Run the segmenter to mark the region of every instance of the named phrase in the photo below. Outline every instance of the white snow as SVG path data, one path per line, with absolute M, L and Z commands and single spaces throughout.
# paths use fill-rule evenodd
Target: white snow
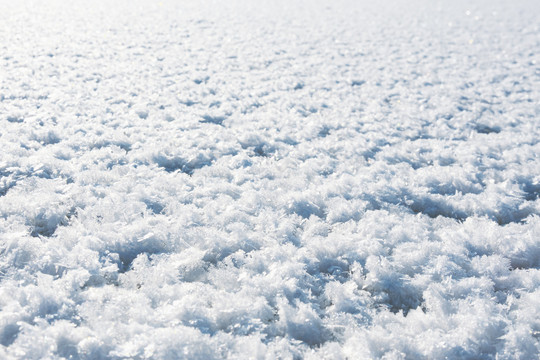
M 536 359 L 540 352 L 540 6 L 537 1 L 432 1 L 170 0 L 64 1 L 0 0 L 0 358 L 7 359 L 302 359 Z

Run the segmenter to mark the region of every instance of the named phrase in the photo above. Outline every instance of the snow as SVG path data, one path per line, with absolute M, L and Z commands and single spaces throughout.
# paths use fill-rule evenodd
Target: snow
M 540 31 L 540 7 L 537 1 L 370 1 L 128 0 L 66 1 L 0 0 L 0 358 L 10 359 L 248 359 L 372 359 L 534 359 L 540 354 Z

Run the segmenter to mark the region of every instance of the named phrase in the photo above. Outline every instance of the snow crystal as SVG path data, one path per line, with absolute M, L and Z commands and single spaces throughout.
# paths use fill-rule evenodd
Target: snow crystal
M 323 359 L 535 359 L 540 353 L 540 131 L 539 2 L 457 1 L 450 3 L 415 0 L 404 3 L 343 0 L 234 1 L 58 0 L 44 2 L 0 0 L 0 341 L 0 359 Z

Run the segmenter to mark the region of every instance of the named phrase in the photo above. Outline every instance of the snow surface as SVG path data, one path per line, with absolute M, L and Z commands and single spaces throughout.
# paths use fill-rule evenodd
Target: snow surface
M 0 359 L 213 359 L 229 358 L 246 359 L 368 359 L 536 359 L 540 350 L 540 5 L 539 1 L 321 1 L 278 0 L 46 1 L 0 1 Z

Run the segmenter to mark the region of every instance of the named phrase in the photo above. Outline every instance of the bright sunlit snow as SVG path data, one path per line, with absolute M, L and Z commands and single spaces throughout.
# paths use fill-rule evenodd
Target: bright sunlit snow
M 171 0 L 61 1 L 0 0 L 0 358 L 5 359 L 445 359 L 537 359 L 540 349 L 540 5 L 537 0 L 510 1 L 232 0 L 225 1 Z

